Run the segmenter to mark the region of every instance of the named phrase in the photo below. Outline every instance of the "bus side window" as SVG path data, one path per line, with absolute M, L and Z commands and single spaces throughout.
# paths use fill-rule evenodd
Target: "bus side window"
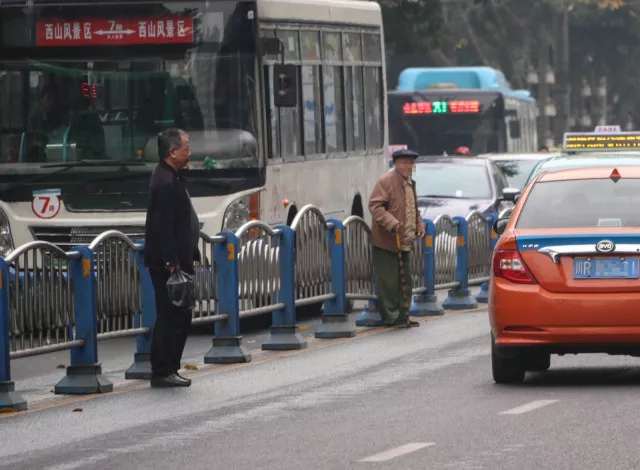
M 383 126 L 382 121 L 383 117 L 382 102 L 383 102 L 382 91 L 381 69 L 377 67 L 364 67 L 365 108 L 367 109 L 366 118 L 366 146 L 367 150 L 377 150 L 382 148 L 383 144 Z
M 343 33 L 343 55 L 346 63 L 345 72 L 345 100 L 347 108 L 346 112 L 347 126 L 346 132 L 347 140 L 347 151 L 364 150 L 365 146 L 365 136 L 363 74 L 363 66 L 353 64 L 362 64 L 362 44 L 360 34 L 354 33 Z
M 302 155 L 301 138 L 301 106 L 302 100 L 298 99 L 298 106 L 294 107 L 284 107 L 279 109 L 280 128 L 281 134 L 280 147 L 282 158 L 286 160 L 293 161 L 297 160 L 299 155 Z M 284 44 L 284 49 L 285 63 L 288 61 L 299 61 L 300 57 L 299 36 L 297 31 L 289 30 L 278 30 L 277 35 Z M 298 67 L 298 92 L 301 93 L 300 78 L 300 67 Z
M 384 108 L 384 93 L 382 81 L 382 52 L 381 39 L 379 34 L 373 34 L 365 33 L 362 35 L 363 43 L 363 52 L 364 60 L 367 64 L 364 68 L 364 88 L 365 92 L 364 97 L 365 101 L 364 106 L 367 111 L 366 116 L 366 129 L 365 133 L 367 150 L 377 150 L 383 147 L 384 134 L 383 130 Z M 369 66 L 374 63 L 380 64 L 376 66 Z
M 300 31 L 302 66 L 301 70 L 302 74 L 303 121 L 304 151 L 305 155 L 316 155 L 324 153 L 323 119 L 320 68 L 317 64 L 320 60 L 319 31 Z
M 265 105 L 264 133 L 268 142 L 267 148 L 265 153 L 268 159 L 278 159 L 281 157 L 280 148 L 279 108 L 275 106 L 274 97 L 274 62 L 279 62 L 280 59 L 278 54 L 267 54 L 265 50 L 263 54 L 265 65 L 263 65 L 263 77 Z M 264 42 L 277 39 L 275 27 L 266 27 L 262 26 L 260 35 Z M 286 47 L 283 43 L 279 43 L 277 48 Z
M 273 85 L 274 75 L 274 69 L 273 65 L 264 65 L 264 74 L 265 78 L 264 82 L 266 103 L 265 108 L 267 111 L 267 117 L 266 115 L 268 131 L 266 134 L 270 141 L 268 152 L 268 159 L 281 158 L 280 150 L 281 146 L 280 141 L 281 135 L 279 113 L 280 113 L 280 109 L 274 105 L 274 89 Z
M 323 69 L 324 100 L 325 126 L 327 153 L 331 153 L 344 152 L 345 148 L 344 121 L 343 100 L 344 96 L 341 77 L 341 67 L 325 65 Z
M 327 148 L 327 153 L 340 153 L 346 151 L 345 142 L 345 124 L 344 87 L 342 71 L 342 67 L 337 65 L 342 62 L 342 36 L 340 32 L 333 32 L 325 31 L 323 34 L 323 76 L 324 98 L 325 128 L 325 136 Z

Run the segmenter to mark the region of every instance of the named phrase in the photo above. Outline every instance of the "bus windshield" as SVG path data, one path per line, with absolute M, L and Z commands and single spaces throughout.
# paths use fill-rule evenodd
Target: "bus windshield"
M 157 162 L 157 133 L 169 127 L 179 127 L 189 133 L 192 153 L 192 168 L 254 168 L 260 164 L 256 123 L 255 80 L 256 44 L 253 20 L 255 3 L 240 1 L 143 2 L 75 4 L 49 2 L 37 3 L 32 7 L 2 5 L 0 14 L 0 175 L 7 166 L 24 173 L 24 168 L 71 163 L 84 160 Z
M 500 114 L 497 104 L 497 96 L 485 96 L 480 99 L 476 96 L 469 98 L 456 96 L 452 97 L 423 95 L 419 93 L 405 93 L 399 94 L 389 93 L 389 144 L 394 145 L 405 145 L 422 155 L 453 155 L 458 147 L 467 146 L 474 155 L 501 151 L 504 145 L 504 138 L 500 138 L 501 132 L 504 133 L 504 124 L 501 125 Z M 453 108 L 452 103 L 472 103 L 479 103 L 479 107 L 462 112 Z

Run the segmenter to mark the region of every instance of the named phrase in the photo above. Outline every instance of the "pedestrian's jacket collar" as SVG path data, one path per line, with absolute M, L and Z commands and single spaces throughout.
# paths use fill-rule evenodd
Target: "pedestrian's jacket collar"
M 398 179 L 403 183 L 406 181 L 409 181 L 411 185 L 415 188 L 416 184 L 414 180 L 411 178 L 405 179 L 398 171 L 394 169 L 393 171 Z
M 158 165 L 162 168 L 169 170 L 172 174 L 178 178 L 182 178 L 181 177 L 180 173 L 167 163 L 166 162 L 165 160 L 161 160 Z

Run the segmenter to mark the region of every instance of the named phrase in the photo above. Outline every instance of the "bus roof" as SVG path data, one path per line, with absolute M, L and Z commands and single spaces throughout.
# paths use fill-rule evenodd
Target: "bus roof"
M 302 22 L 309 21 L 316 23 L 343 24 L 366 26 L 382 26 L 382 19 L 380 5 L 376 2 L 365 0 L 258 0 L 258 15 L 261 20 Z
M 398 79 L 397 91 L 424 91 L 448 89 L 465 89 L 495 91 L 507 96 L 533 102 L 536 102 L 529 92 L 525 90 L 513 90 L 502 72 L 490 67 L 444 67 L 442 68 L 408 68 L 403 70 Z

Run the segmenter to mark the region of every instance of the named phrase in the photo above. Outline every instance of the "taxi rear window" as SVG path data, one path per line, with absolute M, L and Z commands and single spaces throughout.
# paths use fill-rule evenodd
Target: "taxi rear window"
M 532 189 L 523 206 L 516 224 L 516 228 L 524 229 L 543 228 L 623 227 L 640 227 L 640 179 L 621 179 L 616 182 L 608 178 L 606 179 L 588 179 L 582 180 L 538 182 Z

